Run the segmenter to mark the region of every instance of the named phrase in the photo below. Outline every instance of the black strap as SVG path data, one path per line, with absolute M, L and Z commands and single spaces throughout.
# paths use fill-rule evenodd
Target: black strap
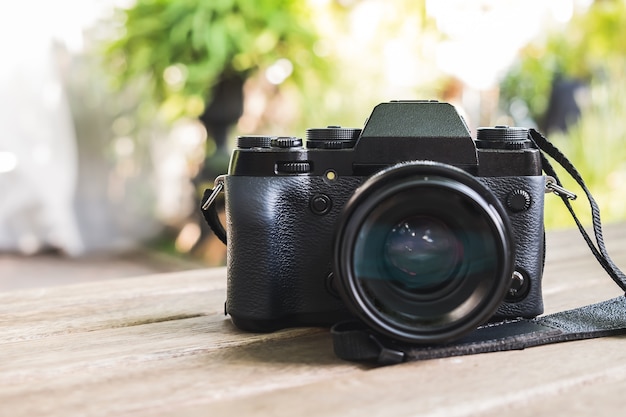
M 336 355 L 343 359 L 355 361 L 375 361 L 381 364 L 391 364 L 401 362 L 481 353 L 519 349 L 559 342 L 601 337 L 626 333 L 626 297 L 623 296 L 599 303 L 532 319 L 520 319 L 488 324 L 480 327 L 466 337 L 452 344 L 432 346 L 418 346 L 406 344 L 378 335 L 358 322 L 345 322 L 336 324 L 331 330 Z M 591 251 L 608 274 L 622 290 L 626 291 L 626 276 L 612 261 L 605 246 L 601 225 L 600 210 L 581 176 L 570 161 L 552 144 L 538 132 L 531 128 L 530 136 L 538 148 L 559 163 L 572 178 L 578 183 L 585 193 L 591 208 L 595 244 L 580 222 L 566 196 L 561 196 Z M 555 179 L 560 187 L 561 183 L 555 171 L 543 153 L 541 157 L 544 171 Z
M 561 197 L 573 218 L 579 230 L 593 254 L 601 265 L 618 286 L 624 291 L 626 291 L 626 276 L 614 263 L 610 257 L 604 243 L 599 207 L 587 187 L 582 177 L 573 165 L 558 149 L 536 130 L 531 129 L 530 134 L 537 147 L 558 162 L 579 185 L 585 193 L 590 205 L 592 216 L 592 223 L 597 245 L 597 248 L 576 215 L 572 206 L 567 198 L 561 195 Z M 549 175 L 555 178 L 557 184 L 562 185 L 555 171 L 546 157 L 542 153 L 542 162 L 544 171 Z
M 373 361 L 386 365 L 403 362 L 511 350 L 518 350 L 543 345 L 560 342 L 626 334 L 626 297 L 623 296 L 595 304 L 533 319 L 521 319 L 490 324 L 482 326 L 469 335 L 453 344 L 426 346 L 419 346 L 404 344 L 376 335 L 357 322 L 344 322 L 336 324 L 331 330 L 335 353 L 339 358 L 352 361 Z
M 201 210 L 204 218 L 211 229 L 218 238 L 225 244 L 227 244 L 227 234 L 219 218 L 217 210 L 216 204 L 210 204 L 207 208 Z M 203 196 L 201 206 L 204 206 L 204 204 L 209 198 L 213 193 L 214 189 L 206 189 Z

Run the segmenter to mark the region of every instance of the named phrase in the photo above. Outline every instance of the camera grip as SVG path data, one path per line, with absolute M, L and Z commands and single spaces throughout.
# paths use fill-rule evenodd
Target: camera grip
M 345 201 L 362 180 L 358 177 L 343 177 L 330 184 L 320 177 L 309 176 L 262 177 L 242 176 L 227 176 L 226 181 L 226 211 L 228 240 L 227 273 L 228 279 L 226 309 L 238 328 L 255 331 L 270 331 L 295 325 L 329 325 L 348 315 L 340 299 L 329 291 L 328 282 L 332 269 L 332 244 L 336 220 L 339 212 Z M 331 203 L 330 209 L 322 215 L 314 213 L 310 207 L 311 198 L 319 195 L 327 196 Z

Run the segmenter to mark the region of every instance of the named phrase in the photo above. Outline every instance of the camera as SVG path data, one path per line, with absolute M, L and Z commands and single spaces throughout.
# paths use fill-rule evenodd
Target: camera
M 541 155 L 525 128 L 498 126 L 478 129 L 474 140 L 465 122 L 451 104 L 434 101 L 394 101 L 376 105 L 362 129 L 333 127 L 307 129 L 305 141 L 297 137 L 240 136 L 231 157 L 228 175 L 224 176 L 227 244 L 227 291 L 226 310 L 237 327 L 250 331 L 273 331 L 284 327 L 330 325 L 345 319 L 357 318 L 373 331 L 400 341 L 419 344 L 439 344 L 459 339 L 488 321 L 537 316 L 543 312 L 541 285 L 545 251 L 543 209 L 546 178 L 542 174 Z

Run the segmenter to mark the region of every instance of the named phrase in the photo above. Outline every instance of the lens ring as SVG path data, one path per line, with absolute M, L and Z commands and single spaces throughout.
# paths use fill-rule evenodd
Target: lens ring
M 433 294 L 428 292 L 418 292 L 419 297 L 395 297 L 390 288 L 389 280 L 394 280 L 393 274 L 378 262 L 382 249 L 377 230 L 388 228 L 387 219 L 405 218 L 407 213 L 424 210 L 419 204 L 424 201 L 426 206 L 433 204 L 432 209 L 437 208 L 441 211 L 440 216 L 452 224 L 456 223 L 460 231 L 471 226 L 465 221 L 457 222 L 455 217 L 468 213 L 467 209 L 459 204 L 453 204 L 449 207 L 443 207 L 453 197 L 462 197 L 459 203 L 481 202 L 481 198 L 473 193 L 471 189 L 457 182 L 431 175 L 427 180 L 418 177 L 409 181 L 405 181 L 377 194 L 370 204 L 367 214 L 359 226 L 359 235 L 354 241 L 351 264 L 359 297 L 367 306 L 367 311 L 373 311 L 378 319 L 388 322 L 399 330 L 415 331 L 418 326 L 420 331 L 436 332 L 447 327 L 461 316 L 472 313 L 477 302 L 475 291 L 485 292 L 484 271 L 477 262 L 490 255 L 492 264 L 497 261 L 496 248 L 489 244 L 494 242 L 490 233 L 483 239 L 465 237 L 465 248 L 469 251 L 478 246 L 481 250 L 474 256 L 468 253 L 464 262 L 469 261 L 462 269 L 465 273 L 443 280 L 457 285 L 443 285 L 443 291 L 437 291 Z M 484 218 L 484 210 L 471 220 L 478 222 Z M 467 273 L 471 269 L 477 270 L 473 274 Z M 401 320 L 404 315 L 411 319 Z M 486 225 L 480 225 L 484 232 Z M 420 279 L 428 278 L 421 274 Z M 477 231 L 471 233 L 479 235 Z
M 414 343 L 444 343 L 458 338 L 468 333 L 491 317 L 505 297 L 513 270 L 514 246 L 508 217 L 495 195 L 475 178 L 455 167 L 430 161 L 420 161 L 400 164 L 380 172 L 363 184 L 344 207 L 335 241 L 335 269 L 342 298 L 351 310 L 375 331 L 397 339 Z M 391 223 L 420 215 L 431 216 L 455 230 L 455 245 L 460 244 L 464 252 L 460 260 L 450 271 L 431 269 L 441 276 L 435 276 L 433 285 L 429 284 L 420 289 L 419 283 L 408 289 L 397 284 L 387 271 L 372 259 L 380 258 L 383 253 L 379 229 L 388 231 Z M 405 259 L 407 263 L 415 262 L 417 270 L 423 271 L 421 260 Z M 433 266 L 440 255 L 435 252 Z M 448 208 L 445 203 L 455 200 Z M 363 259 L 371 264 L 361 265 Z M 473 227 L 473 221 L 481 223 Z M 487 257 L 484 266 L 479 265 Z M 442 253 L 442 260 L 448 256 Z

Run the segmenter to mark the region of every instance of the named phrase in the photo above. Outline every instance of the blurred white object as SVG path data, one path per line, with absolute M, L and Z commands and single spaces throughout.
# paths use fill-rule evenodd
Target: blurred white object
M 67 99 L 63 90 L 52 48 L 52 39 L 46 36 L 21 38 L 20 34 L 33 31 L 32 24 L 22 28 L 18 25 L 26 23 L 13 14 L 4 15 L 19 20 L 10 27 L 13 32 L 0 38 L 0 125 L 0 249 L 30 254 L 47 247 L 53 247 L 71 255 L 76 255 L 84 251 L 77 225 L 73 207 L 73 201 L 77 177 L 77 159 L 76 140 Z M 8 19 L 0 19 L 5 25 Z
M 71 255 L 95 251 L 122 251 L 134 249 L 157 236 L 166 224 L 175 227 L 185 221 L 196 208 L 195 188 L 190 180 L 196 166 L 203 160 L 206 132 L 190 121 L 177 125 L 172 133 L 156 119 L 139 126 L 138 108 L 143 102 L 143 89 L 131 88 L 123 93 L 111 93 L 100 62 L 99 40 L 107 36 L 110 25 L 97 25 L 98 21 L 111 15 L 113 6 L 124 6 L 133 0 L 23 0 L 2 5 L 0 18 L 0 251 L 18 251 L 29 254 L 50 246 Z

